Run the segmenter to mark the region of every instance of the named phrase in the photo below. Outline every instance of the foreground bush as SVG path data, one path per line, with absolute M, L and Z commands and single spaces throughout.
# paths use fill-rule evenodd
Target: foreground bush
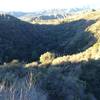
M 50 52 L 48 52 L 44 53 L 44 54 L 40 56 L 40 62 L 43 64 L 49 64 L 54 60 L 55 56 L 54 54 Z
M 47 92 L 48 97 L 47 95 L 47 100 L 96 100 L 94 96 L 90 93 L 86 92 L 88 93 L 85 92 L 86 88 L 85 82 L 82 81 L 75 77 L 71 76 L 67 75 L 69 76 L 63 74 L 58 71 L 58 68 L 57 70 L 54 68 L 50 67 L 46 72 L 46 75 L 44 72 L 44 75 L 41 75 L 39 81 L 37 81 L 37 83 L 38 87 L 44 91 L 46 94 Z M 60 69 L 59 69 L 60 71 L 62 70 Z
M 31 69 L 21 67 L 13 68 L 6 68 L 2 67 L 0 70 L 0 100 L 95 100 L 100 100 L 99 98 L 97 99 L 94 97 L 96 96 L 97 98 L 99 95 L 99 84 L 98 84 L 100 79 L 99 74 L 100 70 L 98 69 L 97 68 L 100 68 L 96 61 L 92 63 L 94 64 L 91 64 L 92 62 L 87 63 L 80 63 L 78 64 L 70 63 L 67 65 L 63 65 L 54 67 L 54 66 L 46 68 L 42 67 L 35 68 L 35 67 Z M 94 73 L 92 74 L 91 75 L 91 70 Z M 96 63 L 96 66 L 93 65 L 95 65 Z M 91 88 L 94 87 L 96 88 Z M 95 67 L 96 69 L 94 69 Z M 95 70 L 97 69 L 97 71 Z M 93 69 L 92 67 L 93 66 Z M 85 68 L 87 69 L 84 69 Z M 95 93 L 95 96 L 94 95 Z

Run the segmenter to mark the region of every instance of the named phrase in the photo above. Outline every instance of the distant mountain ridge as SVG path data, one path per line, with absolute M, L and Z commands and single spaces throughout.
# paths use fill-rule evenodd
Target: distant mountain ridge
M 7 12 L 8 14 L 14 16 L 23 20 L 31 22 L 33 20 L 43 20 L 58 19 L 62 19 L 69 15 L 82 11 L 85 11 L 89 9 L 90 8 L 71 8 L 67 9 L 55 9 L 45 10 L 34 12 Z

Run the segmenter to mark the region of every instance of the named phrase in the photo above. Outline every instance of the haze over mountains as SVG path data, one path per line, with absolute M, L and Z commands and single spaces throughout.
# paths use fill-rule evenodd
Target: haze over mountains
M 16 17 L 26 21 L 32 22 L 33 19 L 33 21 L 36 20 L 43 20 L 58 19 L 62 19 L 68 16 L 69 15 L 70 16 L 72 14 L 77 13 L 81 11 L 81 12 L 84 11 L 91 9 L 88 7 L 84 8 L 77 8 L 63 9 L 56 9 L 44 10 L 33 12 L 6 12 L 9 14 Z

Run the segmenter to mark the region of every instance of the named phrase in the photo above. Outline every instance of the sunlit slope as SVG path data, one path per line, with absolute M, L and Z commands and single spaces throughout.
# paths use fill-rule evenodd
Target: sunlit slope
M 73 62 L 88 61 L 90 59 L 95 59 L 96 60 L 100 59 L 100 12 L 98 11 L 94 11 L 96 12 L 88 12 L 83 14 L 78 17 L 78 14 L 77 16 L 77 20 L 82 19 L 80 18 L 85 19 L 88 21 L 91 20 L 95 20 L 95 23 L 89 26 L 85 29 L 85 32 L 90 32 L 92 36 L 93 35 L 96 39 L 96 42 L 87 49 L 85 51 L 75 54 L 71 55 L 67 55 L 60 57 L 59 57 L 54 60 L 53 60 L 52 64 L 56 65 L 54 64 L 60 64 L 66 62 Z M 89 43 L 92 44 L 92 43 L 93 42 Z M 81 41 L 80 42 L 81 44 Z

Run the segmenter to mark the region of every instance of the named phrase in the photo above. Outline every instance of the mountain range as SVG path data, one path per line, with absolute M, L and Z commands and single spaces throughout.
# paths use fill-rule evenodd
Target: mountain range
M 58 19 L 62 19 L 75 13 L 79 13 L 80 12 L 89 10 L 89 8 L 85 7 L 87 8 L 77 8 L 63 9 L 56 9 L 44 10 L 38 11 L 34 12 L 36 11 L 32 12 L 6 12 L 9 14 L 16 17 L 21 19 L 27 21 L 31 22 L 35 20 L 43 20 Z

